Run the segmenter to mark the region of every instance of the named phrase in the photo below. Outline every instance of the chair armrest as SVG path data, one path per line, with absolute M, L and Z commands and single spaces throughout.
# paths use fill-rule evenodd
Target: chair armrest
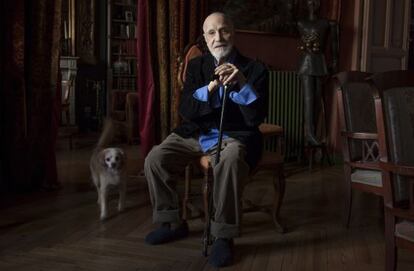
M 414 178 L 414 166 L 410 166 L 392 163 L 390 162 L 384 161 L 384 159 L 380 159 L 380 165 L 381 169 L 392 173 L 401 175 L 409 177 Z
M 283 133 L 284 131 L 282 127 L 278 125 L 274 124 L 263 123 L 259 125 L 259 129 L 262 134 L 264 137 L 279 136 L 283 136 Z
M 259 125 L 259 129 L 262 134 L 264 139 L 269 139 L 273 137 L 277 137 L 277 152 L 282 156 L 284 156 L 285 152 L 284 131 L 282 127 L 278 125 L 274 124 L 263 123 Z
M 365 169 L 370 170 L 381 170 L 381 169 L 378 162 L 373 162 L 355 161 L 345 161 L 346 164 L 353 168 Z
M 346 137 L 349 138 L 353 139 L 370 140 L 377 140 L 378 138 L 378 134 L 374 133 L 369 133 L 353 132 L 343 131 L 342 130 L 341 135 Z

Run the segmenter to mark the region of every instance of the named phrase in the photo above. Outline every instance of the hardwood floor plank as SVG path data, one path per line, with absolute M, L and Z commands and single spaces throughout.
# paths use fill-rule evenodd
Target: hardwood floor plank
M 200 219 L 189 220 L 190 235 L 187 239 L 159 246 L 148 246 L 144 241 L 146 234 L 158 226 L 152 224 L 152 211 L 150 206 L 147 185 L 144 178 L 138 177 L 128 180 L 127 204 L 126 212 L 117 213 L 117 194 L 113 193 L 109 202 L 110 218 L 103 222 L 99 221 L 99 211 L 96 202 L 97 193 L 90 183 L 88 165 L 91 149 L 59 152 L 58 159 L 59 175 L 64 186 L 63 190 L 52 192 L 37 192 L 16 197 L 17 201 L 3 199 L 7 204 L 0 209 L 0 270 L 21 270 L 96 271 L 117 270 L 185 271 L 217 270 L 208 265 L 207 260 L 201 253 L 204 222 Z M 384 255 L 383 218 L 379 209 L 378 198 L 362 193 L 355 193 L 351 226 L 347 230 L 343 225 L 343 166 L 316 168 L 311 172 L 296 166 L 288 166 L 290 174 L 287 179 L 286 192 L 281 211 L 281 217 L 288 230 L 284 235 L 275 231 L 271 218 L 268 214 L 258 212 L 244 213 L 240 238 L 235 239 L 235 265 L 221 269 L 237 271 L 371 271 L 384 270 Z M 265 204 L 271 203 L 273 192 L 270 186 L 270 174 L 260 173 L 256 184 L 252 181 L 243 193 L 252 200 Z M 125 146 L 130 158 L 129 175 L 135 175 L 141 170 L 134 165 L 142 165 L 144 160 L 138 156 L 137 146 Z M 399 253 L 398 271 L 414 270 L 414 255 L 402 249 Z

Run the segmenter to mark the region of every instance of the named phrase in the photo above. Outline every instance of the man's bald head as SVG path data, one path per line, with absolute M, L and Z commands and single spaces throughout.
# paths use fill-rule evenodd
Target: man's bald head
M 221 21 L 226 23 L 231 29 L 233 32 L 234 30 L 234 25 L 232 21 L 225 13 L 219 12 L 214 12 L 207 16 L 203 24 L 203 28 L 204 34 L 206 31 L 206 27 L 213 22 L 217 21 Z

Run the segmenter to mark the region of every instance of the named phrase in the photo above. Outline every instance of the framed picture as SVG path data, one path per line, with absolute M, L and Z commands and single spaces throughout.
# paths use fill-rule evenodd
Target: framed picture
M 300 0 L 230 0 L 213 0 L 209 5 L 210 11 L 221 11 L 227 14 L 234 22 L 237 31 L 252 32 L 259 32 L 283 34 L 294 34 L 296 30 L 294 22 L 297 16 L 298 16 Z
M 307 5 L 306 0 L 209 0 L 208 8 L 209 12 L 220 11 L 226 13 L 233 21 L 238 32 L 268 33 L 280 35 L 298 35 L 296 28 L 296 23 L 298 19 L 303 18 L 307 15 Z M 320 0 L 321 5 L 319 15 L 322 17 L 339 21 L 340 15 L 341 0 Z
M 133 20 L 133 15 L 132 11 L 125 11 L 125 20 L 129 22 L 132 22 Z

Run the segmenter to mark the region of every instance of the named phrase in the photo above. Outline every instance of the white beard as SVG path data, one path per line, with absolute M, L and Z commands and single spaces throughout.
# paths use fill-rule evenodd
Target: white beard
M 229 45 L 225 47 L 217 48 L 216 50 L 211 52 L 211 53 L 218 63 L 220 63 L 220 60 L 226 57 L 230 54 L 231 51 L 233 46 L 231 45 Z

